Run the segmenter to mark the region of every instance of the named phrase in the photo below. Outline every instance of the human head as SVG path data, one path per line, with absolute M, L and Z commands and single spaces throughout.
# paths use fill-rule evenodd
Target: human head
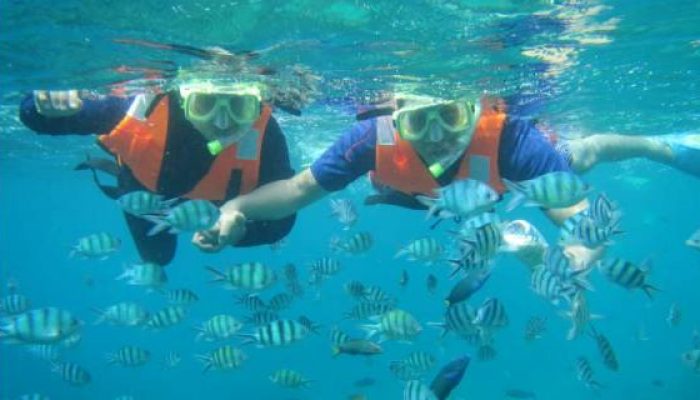
M 252 83 L 222 83 L 206 80 L 197 80 L 177 85 L 179 92 L 185 117 L 203 136 L 209 143 L 216 141 L 230 143 L 235 143 L 248 132 L 259 116 L 261 108 L 262 92 L 259 85 Z
M 475 130 L 480 111 L 480 103 L 466 99 L 446 100 L 423 96 L 404 96 L 397 98 L 397 111 L 393 113 L 394 123 L 401 137 L 410 142 L 412 146 L 424 161 L 434 177 L 439 177 L 442 173 L 459 159 L 470 143 Z

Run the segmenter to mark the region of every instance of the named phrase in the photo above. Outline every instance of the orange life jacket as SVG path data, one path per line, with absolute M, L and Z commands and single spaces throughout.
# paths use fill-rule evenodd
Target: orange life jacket
M 403 139 L 395 129 L 391 116 L 385 116 L 377 119 L 377 139 L 375 169 L 372 176 L 373 181 L 410 195 L 421 194 L 432 196 L 439 185 L 412 146 L 410 142 Z M 473 137 L 461 160 L 455 180 L 468 178 L 477 179 L 488 184 L 500 194 L 505 193 L 505 187 L 501 179 L 498 166 L 498 159 L 500 139 L 506 117 L 504 104 L 501 100 L 489 99 L 482 99 L 481 111 Z
M 102 147 L 116 156 L 119 164 L 128 166 L 138 181 L 151 191 L 157 192 L 161 169 L 164 161 L 170 119 L 169 96 L 162 96 L 153 107 L 153 100 L 144 95 L 139 95 L 135 100 L 126 115 L 111 132 L 99 136 L 98 140 Z M 259 178 L 260 160 L 260 153 L 267 124 L 271 115 L 271 108 L 265 104 L 260 115 L 252 127 L 258 135 L 248 134 L 237 143 L 228 147 L 215 158 L 207 174 L 202 177 L 192 190 L 183 196 L 190 199 L 225 200 L 232 171 L 241 170 L 241 181 L 237 193 L 242 194 L 248 193 L 257 187 Z

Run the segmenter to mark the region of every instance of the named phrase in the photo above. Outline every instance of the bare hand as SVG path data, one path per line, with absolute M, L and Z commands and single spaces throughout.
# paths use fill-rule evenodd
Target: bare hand
M 66 91 L 34 91 L 34 101 L 37 112 L 42 115 L 48 117 L 63 117 L 75 115 L 82 109 L 83 103 L 77 90 L 68 90 Z
M 223 208 L 217 224 L 218 228 L 218 239 L 220 246 L 229 245 L 234 245 L 244 237 L 246 232 L 246 216 L 237 210 Z
M 192 239 L 192 243 L 202 251 L 209 253 L 214 253 L 219 251 L 224 247 L 219 244 L 219 239 L 218 230 L 215 226 L 215 228 L 210 230 L 199 231 L 194 234 Z

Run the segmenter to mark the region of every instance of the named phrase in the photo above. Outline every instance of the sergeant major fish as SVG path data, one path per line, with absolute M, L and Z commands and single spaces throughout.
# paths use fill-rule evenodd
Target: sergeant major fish
M 8 342 L 33 343 L 53 343 L 62 341 L 75 334 L 83 324 L 69 312 L 61 309 L 50 307 L 30 310 L 16 316 L 4 320 L 0 326 L 0 338 Z
M 106 357 L 108 364 L 115 364 L 126 367 L 135 367 L 144 365 L 149 361 L 151 356 L 149 351 L 139 347 L 133 346 L 125 346 L 112 353 L 108 353 Z
M 269 377 L 270 381 L 278 385 L 283 387 L 294 388 L 309 388 L 312 381 L 306 378 L 300 373 L 298 371 L 287 369 L 281 369 L 272 373 Z
M 224 283 L 226 288 L 231 289 L 240 289 L 253 292 L 263 290 L 271 286 L 276 283 L 277 279 L 276 273 L 270 267 L 258 262 L 249 262 L 238 264 L 228 268 L 225 272 L 221 272 L 212 267 L 206 267 L 214 276 L 213 282 L 217 282 Z
M 329 245 L 331 250 L 335 252 L 343 252 L 355 255 L 367 252 L 373 246 L 373 238 L 369 232 L 359 232 L 344 240 L 337 237 L 332 237 Z
M 298 321 L 286 319 L 280 319 L 259 327 L 252 333 L 244 334 L 238 334 L 238 336 L 244 338 L 243 344 L 247 344 L 254 343 L 262 347 L 273 347 L 286 346 L 296 342 L 306 337 L 309 333 L 309 329 Z
M 240 367 L 248 357 L 243 351 L 230 345 L 225 345 L 203 355 L 197 355 L 194 357 L 204 364 L 203 374 L 211 370 L 231 370 Z
M 402 248 L 395 254 L 394 258 L 398 258 L 406 256 L 409 261 L 420 261 L 430 265 L 434 262 L 439 260 L 444 252 L 444 248 L 440 242 L 433 238 L 426 237 L 426 238 L 417 239 Z
M 124 194 L 117 199 L 117 203 L 125 212 L 135 216 L 142 216 L 148 214 L 157 214 L 170 207 L 178 199 L 164 200 L 163 196 L 148 191 L 138 190 Z
M 645 261 L 639 266 L 619 258 L 615 258 L 606 262 L 599 262 L 599 268 L 609 280 L 619 285 L 628 289 L 634 289 L 638 288 L 642 289 L 649 298 L 653 298 L 653 292 L 659 289 L 646 282 L 647 276 L 650 269 L 650 261 Z
M 85 258 L 96 258 L 105 259 L 120 248 L 121 244 L 121 240 L 114 236 L 108 233 L 103 232 L 99 233 L 93 234 L 80 238 L 71 250 L 70 255 L 72 257 L 79 255 Z
M 208 200 L 189 200 L 167 210 L 161 215 L 144 215 L 145 218 L 156 225 L 148 232 L 149 237 L 166 230 L 171 233 L 175 234 L 184 231 L 190 232 L 209 229 L 216 223 L 220 215 L 220 209 Z
M 68 362 L 52 363 L 52 372 L 59 375 L 64 381 L 74 386 L 83 386 L 89 384 L 91 381 L 91 374 L 84 368 L 77 364 Z
M 164 267 L 158 264 L 145 262 L 147 263 L 137 263 L 129 266 L 125 266 L 122 274 L 115 278 L 115 280 L 127 280 L 127 285 L 146 286 L 150 290 L 158 288 L 164 285 L 168 280 Z
M 515 194 L 506 207 L 507 211 L 513 210 L 521 203 L 527 200 L 525 206 L 537 206 L 545 208 L 564 208 L 572 206 L 582 201 L 592 190 L 590 186 L 582 181 L 580 177 L 574 173 L 558 171 L 549 173 L 530 180 L 518 182 L 513 182 L 506 179 L 503 180 L 507 188 Z
M 237 333 L 242 328 L 243 324 L 234 317 L 230 315 L 220 314 L 212 317 L 194 329 L 198 332 L 195 340 L 199 340 L 203 339 L 208 341 L 221 340 L 227 339 Z
M 395 309 L 387 312 L 378 317 L 378 322 L 375 324 L 369 324 L 360 326 L 368 333 L 368 339 L 380 333 L 382 339 L 404 340 L 406 341 L 415 338 L 422 330 L 421 326 L 414 316 L 403 310 Z
M 144 308 L 137 304 L 132 302 L 121 302 L 108 307 L 105 309 L 94 308 L 93 310 L 98 314 L 98 319 L 93 323 L 96 325 L 100 324 L 106 321 L 114 325 L 131 326 L 137 326 L 145 322 L 148 317 L 148 313 Z
M 418 201 L 429 208 L 428 217 L 437 216 L 440 218 L 451 218 L 457 216 L 467 218 L 473 217 L 493 209 L 494 205 L 500 200 L 500 196 L 488 185 L 478 180 L 470 179 L 458 180 L 446 186 L 435 189 L 436 198 L 420 195 L 416 197 Z

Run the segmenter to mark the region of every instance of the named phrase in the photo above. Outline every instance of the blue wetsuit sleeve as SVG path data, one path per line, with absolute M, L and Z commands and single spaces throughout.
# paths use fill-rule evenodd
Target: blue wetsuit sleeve
M 30 94 L 24 98 L 20 105 L 19 116 L 22 123 L 30 129 L 40 134 L 59 135 L 75 134 L 80 135 L 107 133 L 122 119 L 133 101 L 133 97 L 125 97 L 107 96 L 96 99 L 83 99 L 83 108 L 75 115 L 64 117 L 47 117 L 40 114 L 36 109 L 33 96 Z
M 502 135 L 499 150 L 499 169 L 502 177 L 513 181 L 529 180 L 551 172 L 562 171 L 571 171 L 571 168 L 564 156 L 557 151 L 546 136 L 536 128 L 531 120 L 515 119 L 507 119 Z
M 323 189 L 330 192 L 341 190 L 358 178 L 375 168 L 376 124 L 376 118 L 358 122 L 336 140 L 311 166 L 311 171 L 315 179 Z
M 275 118 L 270 118 L 267 126 L 264 140 L 262 146 L 260 159 L 261 163 L 259 177 L 259 186 L 275 181 L 290 178 L 295 174 L 291 166 L 286 140 Z M 249 221 L 246 226 L 246 235 L 237 243 L 235 247 L 246 247 L 273 243 L 283 238 L 291 231 L 296 219 L 296 213 L 283 219 L 268 221 Z

